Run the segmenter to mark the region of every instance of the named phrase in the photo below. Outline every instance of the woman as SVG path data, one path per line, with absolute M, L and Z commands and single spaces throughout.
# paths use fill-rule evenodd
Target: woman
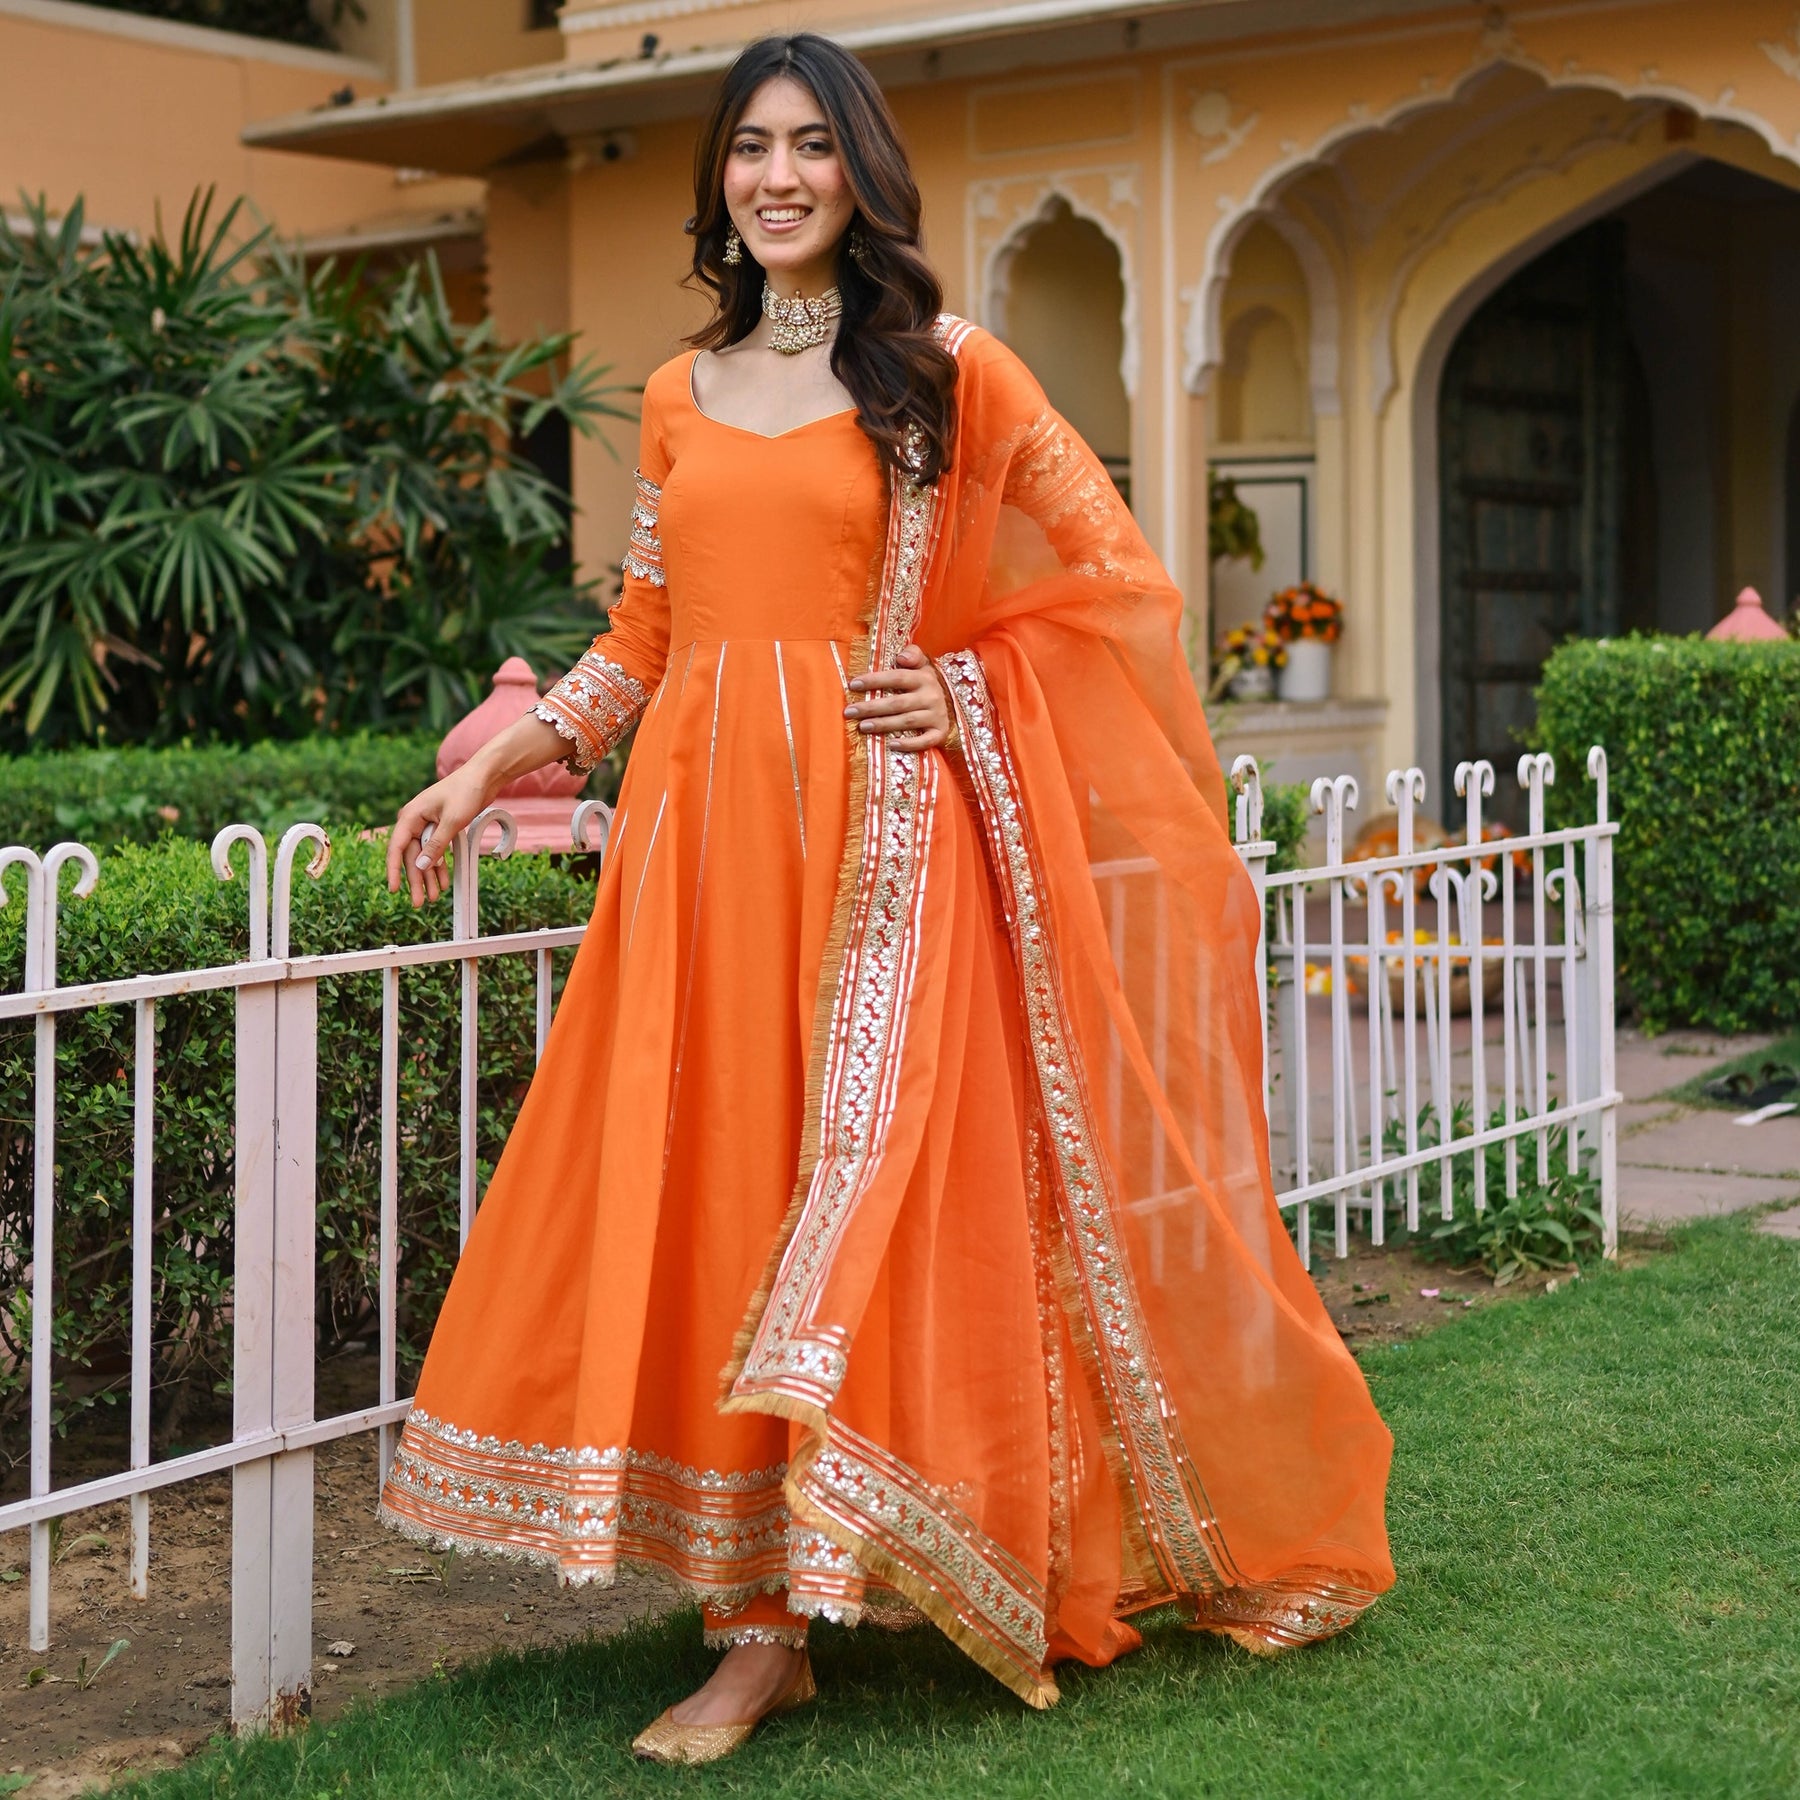
M 401 812 L 390 846 L 389 883 L 435 898 L 449 841 L 509 779 L 563 757 L 583 768 L 638 729 L 592 917 L 543 1059 L 451 1285 L 384 1495 L 384 1517 L 421 1538 L 548 1561 L 569 1581 L 610 1580 L 622 1563 L 655 1565 L 700 1601 L 718 1671 L 635 1740 L 641 1756 L 694 1763 L 735 1748 L 761 1717 L 811 1696 L 805 1623 L 924 1615 L 1033 1706 L 1053 1703 L 1057 1661 L 1103 1665 L 1139 1641 L 1126 1616 L 1167 1602 L 1262 1653 L 1338 1631 L 1392 1581 L 1382 1517 L 1390 1440 L 1289 1244 L 1272 1196 L 1261 1098 L 1255 895 L 1224 831 L 1224 788 L 1178 639 L 1181 603 L 1098 464 L 1003 345 L 939 310 L 939 286 L 919 252 L 919 196 L 880 90 L 848 53 L 806 34 L 751 44 L 727 75 L 697 150 L 693 272 L 718 303 L 696 346 L 648 381 L 625 585 L 606 634 L 530 716 Z

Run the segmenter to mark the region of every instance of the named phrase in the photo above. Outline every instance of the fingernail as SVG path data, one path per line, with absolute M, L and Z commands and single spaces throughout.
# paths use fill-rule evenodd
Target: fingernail
M 430 868 L 430 859 L 428 855 L 422 854 L 417 857 L 415 865 L 417 869 L 424 871 Z

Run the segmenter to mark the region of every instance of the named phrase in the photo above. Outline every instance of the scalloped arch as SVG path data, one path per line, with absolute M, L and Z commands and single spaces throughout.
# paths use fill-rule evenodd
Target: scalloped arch
M 1002 337 L 1013 261 L 1033 231 L 1050 220 L 1058 200 L 1068 207 L 1072 215 L 1097 227 L 1118 254 L 1123 297 L 1120 373 L 1127 399 L 1135 405 L 1138 397 L 1140 346 L 1138 294 L 1131 242 L 1115 221 L 1082 197 L 1073 181 L 1064 175 L 1050 175 L 1034 186 L 1031 198 L 1014 216 L 983 258 L 979 287 L 982 323 Z
M 1200 281 L 1194 288 L 1183 330 L 1182 384 L 1189 393 L 1205 393 L 1222 356 L 1221 317 L 1233 256 L 1245 232 L 1259 218 L 1280 230 L 1286 221 L 1293 233 L 1285 232 L 1312 284 L 1317 271 L 1320 286 L 1313 292 L 1315 354 L 1322 350 L 1318 325 L 1322 293 L 1335 314 L 1336 286 L 1328 258 L 1316 241 L 1280 204 L 1283 191 L 1307 173 L 1330 162 L 1357 140 L 1404 128 L 1410 121 L 1466 103 L 1471 91 L 1500 68 L 1515 68 L 1539 81 L 1544 94 L 1585 91 L 1606 94 L 1629 103 L 1658 103 L 1682 108 L 1700 119 L 1749 129 L 1777 159 L 1800 169 L 1800 146 L 1779 134 L 1765 117 L 1722 97 L 1706 98 L 1692 90 L 1660 79 L 1618 80 L 1593 71 L 1552 70 L 1508 40 L 1498 43 L 1443 90 L 1411 95 L 1382 112 L 1348 117 L 1263 171 L 1246 197 L 1223 214 L 1209 235 Z M 1372 353 L 1378 409 L 1398 386 L 1391 336 L 1392 322 L 1415 258 L 1398 272 Z M 1337 346 L 1334 338 L 1327 365 L 1330 391 L 1338 387 Z M 1311 264 L 1297 239 L 1309 241 L 1315 261 Z M 1312 374 L 1316 389 L 1323 384 L 1317 364 Z

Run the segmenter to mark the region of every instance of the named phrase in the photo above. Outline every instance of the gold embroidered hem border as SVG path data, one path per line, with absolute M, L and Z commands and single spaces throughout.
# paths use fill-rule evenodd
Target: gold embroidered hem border
M 1038 1100 L 1059 1202 L 1060 1221 L 1084 1299 L 1088 1340 L 1098 1350 L 1102 1381 L 1146 1537 L 1164 1578 L 1175 1592 L 1206 1594 L 1237 1574 L 1167 1402 L 1115 1217 L 1116 1203 L 1058 979 L 1055 945 L 1015 772 L 978 655 L 960 650 L 939 659 L 960 715 L 967 763 L 987 833 L 995 876 L 1006 906 L 1038 1083 Z
M 382 1520 L 414 1538 L 555 1566 L 566 1582 L 611 1581 L 620 1564 L 654 1566 L 702 1600 L 730 1606 L 789 1584 L 790 1514 L 783 1496 L 784 1467 L 725 1473 L 692 1469 L 652 1453 L 624 1448 L 527 1446 L 464 1430 L 415 1409 L 404 1426 L 382 1498 Z
M 707 1627 L 702 1634 L 704 1648 L 726 1650 L 745 1643 L 776 1645 L 792 1648 L 804 1648 L 808 1640 L 808 1626 L 803 1621 L 791 1627 L 752 1624 L 739 1626 Z
M 802 1462 L 795 1479 L 800 1493 L 820 1515 L 872 1548 L 886 1564 L 906 1577 L 901 1593 L 922 1586 L 948 1603 L 960 1621 L 1018 1674 L 1034 1677 L 1043 1667 L 1047 1644 L 1044 1590 L 1028 1570 L 983 1531 L 969 1515 L 923 1481 L 918 1472 L 833 1419 L 826 1445 Z
M 1270 1657 L 1333 1636 L 1347 1629 L 1380 1596 L 1327 1570 L 1303 1570 L 1270 1583 L 1227 1588 L 1201 1598 L 1191 1629 L 1226 1635 L 1254 1653 Z

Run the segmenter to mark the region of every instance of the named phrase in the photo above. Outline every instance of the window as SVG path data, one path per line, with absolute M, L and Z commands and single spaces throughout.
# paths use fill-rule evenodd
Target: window
M 561 9 L 561 0 L 527 0 L 527 12 L 526 29 L 531 30 L 555 29 L 558 25 L 558 16 Z

